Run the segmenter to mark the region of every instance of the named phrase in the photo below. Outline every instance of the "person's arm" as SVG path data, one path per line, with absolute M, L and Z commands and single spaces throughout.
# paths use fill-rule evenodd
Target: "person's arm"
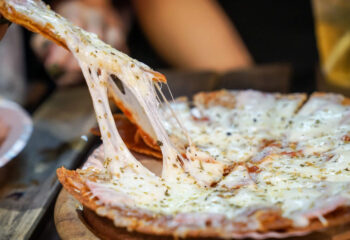
M 253 60 L 235 28 L 219 5 L 215 1 L 207 0 L 172 0 L 168 1 L 160 0 L 133 0 L 133 4 L 140 23 L 150 42 L 161 56 L 171 64 L 180 68 L 202 70 L 207 69 L 219 71 L 225 71 L 231 69 L 247 67 L 253 65 Z

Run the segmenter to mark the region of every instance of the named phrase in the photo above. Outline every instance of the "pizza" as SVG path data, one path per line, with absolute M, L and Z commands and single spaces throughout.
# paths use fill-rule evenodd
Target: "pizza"
M 169 211 L 166 216 L 158 216 L 157 221 L 149 215 L 151 223 L 137 221 L 133 227 L 139 231 L 146 232 L 151 228 L 159 234 L 176 234 L 182 236 L 256 237 L 256 238 L 289 236 L 296 234 L 305 234 L 313 230 L 331 226 L 348 220 L 346 198 L 348 185 L 350 160 L 347 156 L 350 150 L 349 127 L 349 100 L 338 94 L 315 93 L 308 98 L 306 94 L 274 94 L 255 91 L 235 91 L 221 90 L 196 94 L 192 102 L 181 97 L 171 104 L 173 110 L 188 131 L 191 138 L 198 148 L 209 155 L 202 159 L 186 154 L 186 138 L 176 126 L 176 122 L 168 108 L 161 108 L 164 118 L 163 123 L 171 140 L 193 164 L 191 169 L 185 161 L 182 167 L 185 173 L 191 176 L 192 183 L 185 184 L 182 176 L 163 193 L 171 199 L 164 197 L 162 206 L 155 205 L 155 198 L 146 203 L 144 193 L 138 192 L 134 199 L 142 199 L 145 208 L 156 212 Z M 80 171 L 80 177 L 89 169 L 103 169 L 103 152 L 99 147 Z M 98 213 L 103 216 L 109 215 L 119 227 L 124 216 L 114 213 L 111 207 L 95 206 L 91 209 L 105 209 L 106 213 Z M 118 130 L 123 132 L 131 126 L 123 127 L 117 119 Z M 134 180 L 126 179 L 133 186 L 139 186 Z M 186 184 L 203 187 L 195 190 Z M 166 209 L 172 204 L 176 205 L 176 209 Z M 211 224 L 216 224 L 217 229 L 210 229 Z M 191 227 L 180 230 L 183 224 Z M 115 184 L 125 184 L 118 179 Z M 118 119 L 122 118 L 127 122 L 126 118 L 118 115 Z M 151 147 L 144 145 L 145 151 Z M 90 179 L 89 174 L 82 179 Z
M 225 90 L 198 93 L 192 99 L 180 98 L 170 102 L 164 97 L 161 87 L 166 81 L 165 77 L 142 63 L 116 50 L 99 40 L 97 36 L 80 29 L 52 11 L 43 2 L 32 0 L 2 0 L 0 4 L 0 12 L 8 19 L 44 35 L 70 50 L 79 62 L 90 92 L 99 128 L 96 132 L 101 135 L 103 145 L 94 151 L 82 169 L 68 170 L 63 167 L 57 170 L 58 177 L 64 188 L 86 207 L 105 217 L 112 219 L 116 226 L 154 235 L 171 235 L 177 237 L 261 238 L 300 235 L 349 221 L 350 190 L 350 100 L 341 95 L 328 93 L 300 94 L 265 93 L 252 90 L 239 91 Z M 162 171 L 160 176 L 153 173 L 136 159 L 130 149 L 159 158 L 162 163 Z M 109 97 L 125 114 L 113 116 L 109 103 Z

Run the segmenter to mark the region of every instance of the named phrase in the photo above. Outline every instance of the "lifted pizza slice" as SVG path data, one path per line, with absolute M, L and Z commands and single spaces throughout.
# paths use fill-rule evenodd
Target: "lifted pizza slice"
M 298 235 L 350 220 L 349 214 L 350 196 L 347 191 L 350 181 L 346 170 L 350 162 L 347 145 L 349 132 L 347 100 L 342 97 L 329 94 L 322 96 L 315 95 L 299 110 L 306 97 L 302 94 L 283 95 L 262 93 L 255 91 L 222 91 L 196 95 L 193 108 L 184 100 L 171 104 L 160 101 L 156 92 L 160 82 L 165 82 L 164 76 L 139 62 L 105 44 L 94 35 L 74 26 L 66 20 L 52 11 L 39 0 L 0 0 L 0 11 L 6 18 L 44 35 L 70 50 L 79 62 L 90 92 L 104 146 L 94 152 L 83 169 L 72 171 L 61 168 L 57 171 L 59 179 L 65 188 L 86 207 L 113 220 L 115 224 L 133 230 L 160 235 L 207 237 L 253 237 L 260 238 Z M 163 166 L 161 177 L 148 169 L 133 156 L 118 131 L 108 101 L 108 96 L 112 97 L 132 123 L 136 125 L 144 141 L 152 147 L 158 146 L 162 152 Z M 335 141 L 334 145 L 327 144 L 327 151 L 310 151 L 310 141 L 328 136 Z M 321 128 L 311 123 L 316 115 L 325 126 Z

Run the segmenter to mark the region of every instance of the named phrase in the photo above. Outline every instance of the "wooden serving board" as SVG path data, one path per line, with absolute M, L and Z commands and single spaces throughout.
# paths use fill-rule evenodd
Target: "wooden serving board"
M 63 189 L 60 193 L 57 199 L 54 211 L 54 218 L 57 231 L 60 236 L 63 240 L 93 240 L 102 239 L 107 240 L 111 239 L 130 240 L 158 240 L 173 239 L 172 237 L 154 236 L 128 231 L 124 228 L 119 228 L 114 226 L 112 221 L 106 218 L 100 217 L 88 209 L 84 209 L 82 205 L 71 195 Z M 285 240 L 346 240 L 350 239 L 350 222 L 349 224 L 331 228 L 321 232 L 317 232 L 301 237 L 286 238 Z M 155 174 L 160 175 L 162 166 L 161 161 L 152 159 L 139 154 L 135 154 L 142 164 L 155 173 Z M 204 239 L 209 240 L 209 237 Z

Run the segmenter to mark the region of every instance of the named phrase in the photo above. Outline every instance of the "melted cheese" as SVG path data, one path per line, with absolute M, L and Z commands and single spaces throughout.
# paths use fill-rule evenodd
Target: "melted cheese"
M 159 75 L 147 66 L 114 49 L 101 41 L 96 36 L 72 25 L 37 1 L 28 0 L 24 5 L 22 1 L 5 1 L 12 9 L 29 17 L 34 22 L 42 26 L 49 26 L 51 31 L 59 38 L 64 40 L 67 46 L 78 60 L 89 88 L 101 133 L 104 147 L 93 154 L 86 169 L 78 172 L 83 176 L 87 174 L 94 175 L 96 181 L 87 180 L 86 184 L 94 195 L 105 205 L 120 206 L 145 210 L 155 214 L 175 215 L 178 220 L 190 223 L 200 217 L 215 216 L 219 219 L 223 216 L 234 221 L 243 221 L 253 211 L 259 209 L 281 209 L 283 216 L 291 218 L 296 226 L 306 226 L 310 218 L 316 217 L 324 221 L 323 215 L 341 205 L 350 205 L 350 147 L 348 134 L 350 130 L 349 112 L 350 108 L 341 104 L 343 97 L 336 95 L 314 96 L 298 111 L 303 99 L 303 95 L 294 95 L 284 96 L 253 91 L 235 91 L 229 92 L 235 101 L 235 107 L 216 106 L 206 107 L 199 104 L 191 109 L 186 101 L 179 101 L 171 104 L 171 108 L 161 108 L 154 87 L 154 82 Z M 134 158 L 122 140 L 116 128 L 108 101 L 108 93 L 131 112 L 133 119 L 155 141 L 159 143 L 163 156 L 163 169 L 161 177 L 155 175 Z M 257 225 L 251 224 L 251 230 L 257 229 Z M 175 117 L 180 118 L 180 127 Z
M 320 97 L 314 96 L 298 111 L 299 106 L 303 100 L 302 96 L 290 98 L 290 96 L 283 97 L 251 91 L 233 92 L 231 97 L 237 102 L 234 109 L 226 108 L 222 106 L 212 106 L 208 108 L 197 106 L 191 109 L 188 103 L 183 101 L 175 102 L 173 108 L 183 121 L 195 145 L 223 164 L 230 165 L 240 164 L 217 184 L 214 189 L 222 194 L 224 188 L 225 194 L 220 199 L 216 193 L 215 203 L 208 198 L 212 211 L 219 210 L 215 213 L 223 212 L 231 217 L 238 216 L 240 211 L 236 209 L 225 209 L 225 206 L 237 206 L 245 208 L 257 207 L 256 208 L 277 206 L 281 208 L 285 217 L 293 218 L 296 226 L 304 226 L 308 224 L 308 218 L 312 216 L 319 217 L 323 214 L 315 215 L 310 214 L 322 211 L 322 207 L 327 208 L 332 201 L 336 206 L 342 198 L 342 204 L 349 204 L 350 148 L 350 144 L 344 140 L 344 133 L 348 133 L 350 129 L 348 118 L 350 108 L 341 104 L 342 100 L 341 96 L 329 95 Z M 171 115 L 165 108 L 165 126 L 169 134 L 174 141 L 181 142 L 181 133 L 173 127 Z M 272 141 L 272 146 L 264 146 L 267 140 Z M 255 170 L 249 173 L 249 169 Z

